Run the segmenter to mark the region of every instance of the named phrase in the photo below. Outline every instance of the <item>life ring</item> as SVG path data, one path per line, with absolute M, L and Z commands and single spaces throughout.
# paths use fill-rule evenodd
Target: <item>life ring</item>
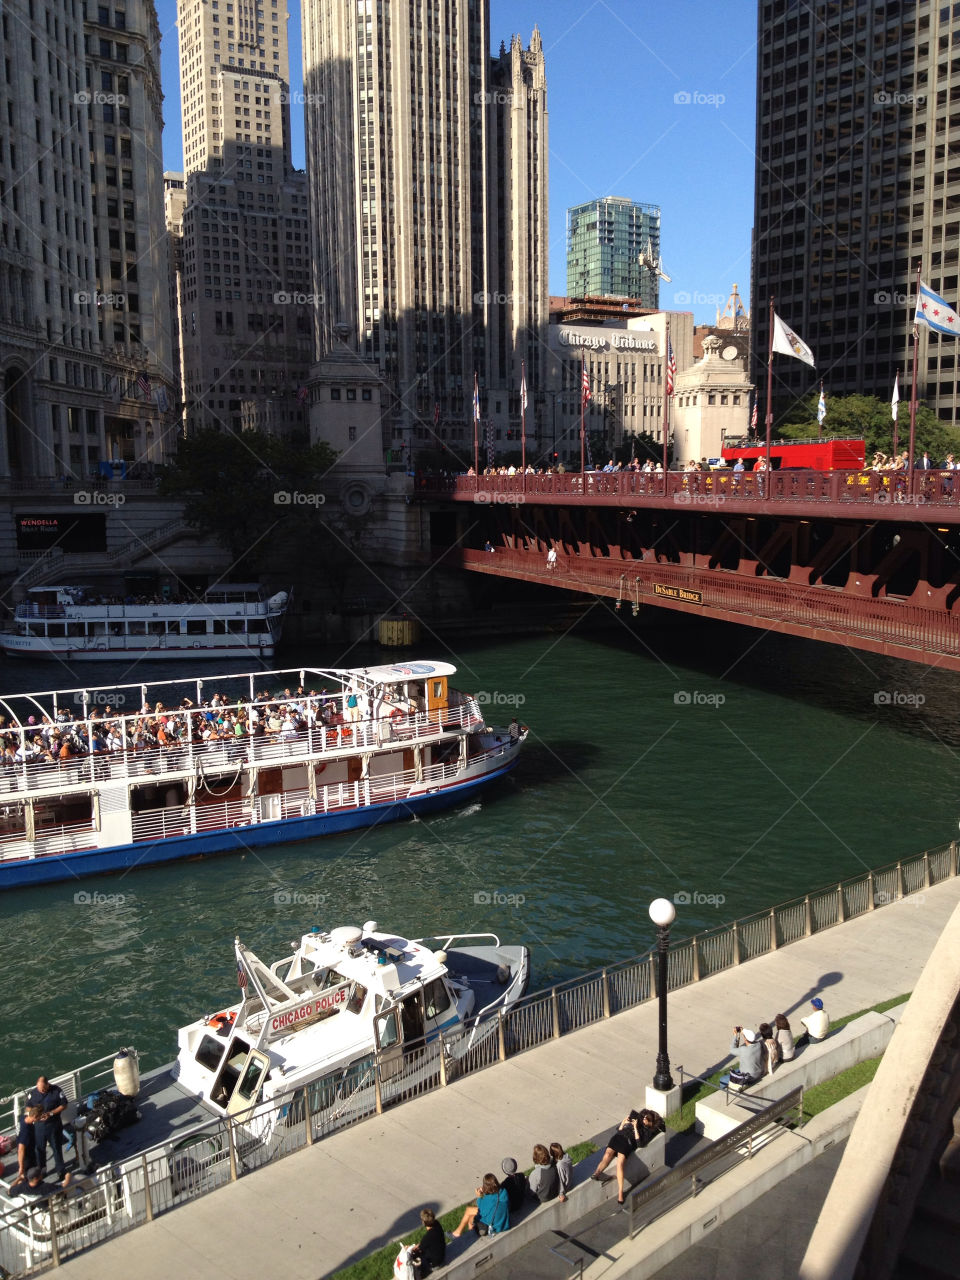
M 401 708 L 395 707 L 390 713 L 389 717 L 391 720 L 403 718 L 405 713 Z
M 212 1016 L 208 1021 L 207 1025 L 219 1032 L 226 1026 L 232 1027 L 236 1019 L 236 1013 L 233 1011 L 223 1011 Z

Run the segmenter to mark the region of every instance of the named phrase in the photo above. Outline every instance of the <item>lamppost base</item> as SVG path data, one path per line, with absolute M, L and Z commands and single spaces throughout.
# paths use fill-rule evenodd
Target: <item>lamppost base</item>
M 645 1107 L 655 1111 L 663 1117 L 680 1110 L 682 1099 L 682 1091 L 678 1084 L 664 1091 L 653 1086 L 647 1086 L 645 1092 Z

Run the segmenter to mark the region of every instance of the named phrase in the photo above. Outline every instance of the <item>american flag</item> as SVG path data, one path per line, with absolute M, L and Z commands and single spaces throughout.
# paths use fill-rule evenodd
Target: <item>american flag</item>
M 755 394 L 750 426 L 751 426 L 751 431 L 755 433 L 758 425 L 758 397 Z
M 591 400 L 591 392 L 589 376 L 584 362 L 582 369 L 582 403 L 584 407 Z
M 677 366 L 672 344 L 669 335 L 667 337 L 667 356 L 666 367 L 665 394 L 670 397 L 674 392 L 675 379 Z
M 241 988 L 245 988 L 248 980 L 248 976 L 245 968 L 241 961 L 238 958 L 238 983 Z
M 302 405 L 307 400 L 309 393 L 306 385 L 301 385 L 298 390 L 296 396 L 297 403 Z
M 150 396 L 150 381 L 148 376 L 142 371 L 137 378 L 137 387 L 144 396 Z

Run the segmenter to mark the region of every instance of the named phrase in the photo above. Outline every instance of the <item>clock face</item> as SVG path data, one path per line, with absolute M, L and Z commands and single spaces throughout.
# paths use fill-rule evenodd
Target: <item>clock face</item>
M 739 354 L 738 348 L 735 345 L 732 344 L 725 346 L 721 353 L 722 358 L 729 361 L 737 358 Z

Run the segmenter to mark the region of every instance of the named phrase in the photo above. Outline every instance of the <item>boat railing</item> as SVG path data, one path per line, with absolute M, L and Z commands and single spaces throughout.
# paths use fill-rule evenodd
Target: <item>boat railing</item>
M 136 748 L 125 745 L 115 751 L 108 750 L 51 761 L 38 760 L 4 764 L 0 773 L 0 803 L 5 793 L 51 789 L 59 791 L 65 786 L 89 786 L 100 782 L 204 771 L 204 767 L 242 766 L 341 755 L 352 750 L 375 750 L 418 745 L 451 730 L 479 728 L 483 720 L 475 700 L 470 698 L 460 706 L 444 711 L 419 712 L 387 718 L 334 725 L 315 724 L 303 731 L 200 741 L 178 739 L 165 746 Z
M 466 943 L 470 945 L 491 945 L 496 948 L 502 946 L 499 937 L 491 932 L 485 933 L 462 933 L 446 935 L 436 935 L 410 940 L 425 946 L 429 946 L 432 951 L 441 950 L 448 951 L 457 943 L 461 944 Z
M 51 1082 L 59 1086 L 69 1100 L 78 1102 L 106 1087 L 114 1087 L 113 1063 L 117 1053 L 111 1053 L 64 1074 L 50 1077 Z M 27 1096 L 33 1084 L 0 1099 L 0 1133 L 16 1132 Z

